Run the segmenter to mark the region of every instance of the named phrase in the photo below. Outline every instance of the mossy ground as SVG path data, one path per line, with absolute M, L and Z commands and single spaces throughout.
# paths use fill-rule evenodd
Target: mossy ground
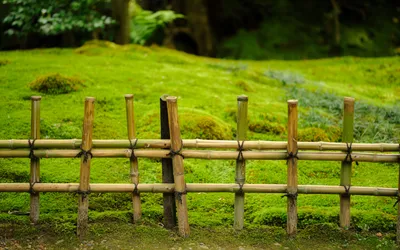
M 0 139 L 28 139 L 30 135 L 30 96 L 40 94 L 29 89 L 28 84 L 39 76 L 54 73 L 77 77 L 85 82 L 86 88 L 76 92 L 58 95 L 42 95 L 41 108 L 41 138 L 80 138 L 83 118 L 83 104 L 85 96 L 96 96 L 94 139 L 127 139 L 124 94 L 135 93 L 135 117 L 138 138 L 159 138 L 159 97 L 164 94 L 179 96 L 178 104 L 183 138 L 214 138 L 235 139 L 236 95 L 245 94 L 249 97 L 249 124 L 254 126 L 249 130 L 248 137 L 253 140 L 286 140 L 287 105 L 286 99 L 299 98 L 299 135 L 308 140 L 328 139 L 340 142 L 342 96 L 354 96 L 357 101 L 356 107 L 355 136 L 357 142 L 399 142 L 400 107 L 400 61 L 396 58 L 363 59 L 350 57 L 303 61 L 230 61 L 197 57 L 157 47 L 123 46 L 97 46 L 93 43 L 76 50 L 62 49 L 0 52 L 0 61 L 11 62 L 0 67 L 0 98 L 2 105 L 0 111 Z M 200 228 L 229 227 L 233 222 L 233 194 L 189 193 L 188 198 L 190 225 Z M 352 227 L 359 231 L 371 231 L 394 232 L 397 209 L 392 207 L 396 199 L 387 197 L 370 197 L 354 196 L 352 200 Z M 267 226 L 285 227 L 286 200 L 275 194 L 247 194 L 245 209 L 245 228 Z M 47 193 L 41 195 L 41 219 L 64 233 L 73 233 L 76 221 L 77 199 L 73 194 Z M 298 202 L 300 228 L 320 223 L 338 223 L 339 199 L 337 195 L 299 195 Z M 131 217 L 130 195 L 126 194 L 91 194 L 90 199 L 90 223 L 110 220 L 128 223 Z M 185 178 L 188 183 L 233 183 L 235 162 L 185 159 Z M 353 168 L 352 185 L 364 186 L 397 187 L 398 164 L 361 163 Z M 299 184 L 339 185 L 340 162 L 309 162 L 299 162 Z M 129 161 L 125 159 L 93 159 L 90 178 L 92 183 L 129 183 Z M 42 159 L 41 164 L 41 182 L 79 182 L 79 159 Z M 284 161 L 248 161 L 246 183 L 286 183 L 286 166 Z M 21 193 L 0 193 L 0 223 L 26 223 L 27 218 L 9 215 L 7 211 L 29 211 L 29 195 Z M 29 178 L 29 159 L 0 159 L 0 182 L 27 182 Z M 149 219 L 156 224 L 162 222 L 162 194 L 142 194 L 143 217 Z M 157 160 L 139 159 L 141 183 L 161 183 L 161 163 Z M 213 134 L 214 129 L 221 132 Z

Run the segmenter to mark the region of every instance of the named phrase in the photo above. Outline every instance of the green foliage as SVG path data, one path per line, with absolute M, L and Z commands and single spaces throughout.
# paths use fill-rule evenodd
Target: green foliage
M 10 63 L 8 60 L 0 60 L 0 67 L 6 65 Z
M 10 11 L 3 21 L 12 27 L 4 32 L 9 35 L 15 35 L 24 37 L 31 33 L 37 33 L 45 35 L 55 35 L 63 33 L 67 31 L 85 31 L 90 32 L 96 30 L 102 30 L 107 26 L 115 23 L 110 17 L 100 14 L 96 9 L 101 5 L 105 3 L 105 0 L 91 0 L 73 1 L 63 0 L 59 1 L 43 0 L 39 1 L 33 0 L 4 0 L 2 3 L 11 5 Z
M 152 11 L 142 10 L 133 18 L 131 28 L 131 32 L 130 36 L 133 44 L 137 44 L 144 45 L 146 42 L 153 34 L 157 29 L 163 29 L 167 24 L 172 22 L 176 19 L 185 17 L 181 14 L 178 14 L 173 11 L 169 10 L 161 10 L 153 13 Z
M 38 77 L 36 80 L 32 81 L 29 85 L 32 90 L 38 91 L 42 93 L 51 94 L 63 94 L 72 92 L 76 91 L 84 86 L 83 81 L 77 78 L 73 77 L 67 77 L 57 73 Z
M 253 120 L 249 121 L 248 126 L 249 130 L 253 132 L 266 134 L 269 133 L 277 135 L 280 135 L 286 132 L 285 126 L 282 126 L 284 125 L 273 122 L 271 122 L 267 120 L 260 120 L 252 121 Z

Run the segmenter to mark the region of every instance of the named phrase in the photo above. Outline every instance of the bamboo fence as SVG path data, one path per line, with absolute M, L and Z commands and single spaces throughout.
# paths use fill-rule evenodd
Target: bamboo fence
M 185 237 L 190 235 L 186 196 L 187 192 L 230 192 L 235 194 L 234 228 L 238 230 L 243 229 L 244 221 L 245 193 L 283 193 L 287 198 L 287 234 L 295 237 L 297 229 L 297 194 L 334 194 L 340 196 L 340 225 L 344 228 L 350 227 L 350 195 L 394 196 L 400 199 L 400 177 L 398 188 L 361 187 L 351 186 L 351 167 L 353 161 L 364 162 L 400 162 L 400 145 L 387 143 L 353 143 L 354 99 L 346 97 L 344 101 L 343 143 L 321 142 L 297 142 L 297 100 L 288 100 L 288 141 L 246 141 L 248 97 L 238 96 L 237 140 L 205 140 L 195 139 L 181 140 L 178 118 L 177 98 L 165 95 L 160 98 L 161 139 L 136 139 L 135 131 L 133 95 L 125 95 L 127 120 L 128 140 L 92 140 L 94 114 L 94 98 L 90 97 L 86 98 L 84 116 L 82 139 L 55 140 L 51 139 L 40 139 L 40 105 L 41 97 L 32 96 L 31 123 L 31 136 L 33 140 L 0 140 L 0 158 L 31 158 L 30 183 L 0 183 L 0 192 L 30 192 L 30 218 L 33 224 L 39 221 L 39 210 L 40 192 L 73 192 L 79 194 L 77 234 L 81 238 L 87 236 L 89 192 L 128 192 L 132 194 L 133 222 L 138 222 L 141 217 L 141 209 L 140 192 L 164 193 L 164 221 L 167 228 L 174 228 L 177 224 L 181 236 Z M 212 160 L 236 160 L 236 168 L 235 183 L 227 184 L 205 184 L 185 183 L 183 158 L 192 158 Z M 304 160 L 327 161 L 337 161 L 342 162 L 340 186 L 297 185 L 297 170 L 299 162 Z M 90 183 L 90 164 L 93 158 L 130 158 L 130 173 L 132 184 L 98 184 Z M 40 158 L 70 158 L 78 156 L 81 158 L 80 183 L 40 183 Z M 245 184 L 246 160 L 287 160 L 287 184 Z M 144 184 L 139 182 L 139 166 L 137 161 L 141 158 L 162 158 L 163 184 Z M 400 242 L 400 206 L 398 206 L 397 241 Z

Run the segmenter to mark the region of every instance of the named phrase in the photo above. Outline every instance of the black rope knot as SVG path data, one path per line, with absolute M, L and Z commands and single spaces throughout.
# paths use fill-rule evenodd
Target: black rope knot
M 90 155 L 91 160 L 93 158 L 93 154 L 91 152 L 92 148 L 91 148 L 88 150 L 87 151 L 82 148 L 82 144 L 80 147 L 81 151 L 74 157 L 76 158 L 80 158 L 83 154 L 84 158 L 83 161 L 85 164 L 88 160 Z
M 297 200 L 298 194 L 297 192 L 293 194 L 292 193 L 288 193 L 284 195 L 281 196 L 281 198 L 286 197 L 291 198 Z
M 39 193 L 35 191 L 34 190 L 34 185 L 37 183 L 41 183 L 39 182 L 33 182 L 28 184 L 30 185 L 28 192 L 33 195 L 35 195 Z
M 299 159 L 297 155 L 298 153 L 298 148 L 295 153 L 291 152 L 287 152 L 287 158 L 286 156 L 287 163 L 285 164 L 288 164 L 289 160 L 293 160 L 292 161 L 294 165 L 294 159 L 300 160 Z
M 37 139 L 33 139 L 31 142 L 31 139 L 28 139 L 28 141 L 30 152 L 28 157 L 32 160 L 37 160 L 40 158 L 38 157 L 34 154 L 34 144 L 36 140 Z
M 352 141 L 350 144 L 346 142 L 346 146 L 347 148 L 346 152 L 346 156 L 344 160 L 344 162 L 348 162 L 352 163 L 354 160 L 352 158 Z M 357 166 L 358 165 L 359 165 L 358 161 L 355 161 Z
M 87 197 L 91 192 L 90 189 L 85 191 L 79 190 L 78 189 L 75 193 L 78 195 L 81 195 L 82 199 Z
M 175 191 L 175 195 L 176 201 L 177 199 L 179 203 L 182 204 L 182 196 L 187 194 L 186 188 L 183 192 L 181 192 Z
M 136 157 L 134 151 L 135 150 L 137 145 L 138 139 L 137 140 L 136 138 L 134 143 L 131 142 L 133 141 L 129 139 L 131 152 L 130 159 L 131 161 L 135 159 Z
M 244 140 L 240 143 L 239 139 L 237 142 L 238 144 L 238 155 L 236 160 L 239 161 L 244 161 L 243 150 L 244 152 L 244 142 L 245 142 Z
M 345 190 L 347 196 L 350 196 L 350 191 L 351 185 L 346 185 L 348 186 L 345 185 L 343 186 Z
M 139 194 L 138 189 L 138 184 L 134 183 L 134 187 L 133 194 Z
M 183 148 L 183 142 L 181 139 L 181 146 L 179 150 L 175 151 L 171 148 L 170 147 L 170 152 L 166 155 L 169 156 L 172 158 L 176 156 L 176 155 L 180 155 L 184 160 L 184 156 L 181 152 Z
M 238 183 L 239 187 L 239 190 L 235 193 L 240 194 L 244 194 L 243 187 L 244 183 Z

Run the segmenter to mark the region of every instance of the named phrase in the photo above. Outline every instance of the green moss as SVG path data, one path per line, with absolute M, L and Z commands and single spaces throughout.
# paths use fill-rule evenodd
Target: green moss
M 241 81 L 238 81 L 234 84 L 246 92 L 253 92 L 253 90 L 249 84 L 244 81 L 240 80 Z
M 320 128 L 312 127 L 308 127 L 310 128 L 299 129 L 298 132 L 298 141 L 302 141 L 307 142 L 311 141 L 312 142 L 325 141 L 325 142 L 329 141 L 334 142 L 338 141 L 341 135 L 341 131 L 339 128 L 335 127 L 331 127 L 330 129 L 326 130 Z
M 280 135 L 286 132 L 286 128 L 281 124 L 276 123 L 274 122 L 270 122 L 266 120 L 258 120 L 254 121 L 249 121 L 249 122 L 248 126 L 250 131 L 258 133 L 268 133 L 278 135 Z
M 10 61 L 6 60 L 0 60 L 0 67 L 6 65 L 10 63 Z
M 232 130 L 230 126 L 221 120 L 214 116 L 195 112 L 191 113 L 184 112 L 180 115 L 181 123 L 181 132 L 183 137 L 188 138 L 208 139 L 213 140 L 228 140 L 233 138 Z
M 83 81 L 77 78 L 73 77 L 62 76 L 61 74 L 57 73 L 38 77 L 36 80 L 32 81 L 29 85 L 31 89 L 42 93 L 51 94 L 63 94 L 72 92 L 76 91 L 84 86 Z

